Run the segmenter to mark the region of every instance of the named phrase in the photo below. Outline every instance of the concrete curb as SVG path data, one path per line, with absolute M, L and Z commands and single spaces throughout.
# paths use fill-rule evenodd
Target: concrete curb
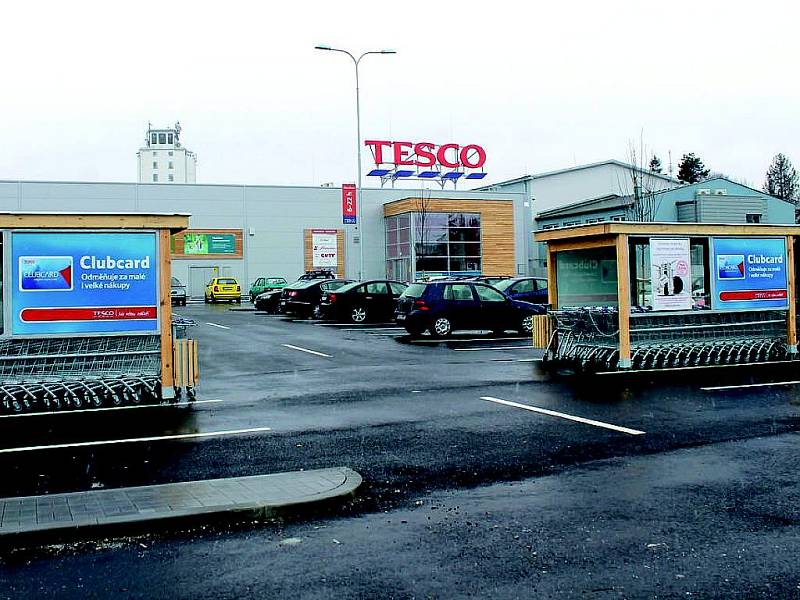
M 139 508 L 133 512 L 117 514 L 104 514 L 89 518 L 32 523 L 4 524 L 0 529 L 0 547 L 44 544 L 96 537 L 116 537 L 126 535 L 157 532 L 206 524 L 221 525 L 253 520 L 262 521 L 283 518 L 296 518 L 323 510 L 330 505 L 353 496 L 363 480 L 360 474 L 346 467 L 257 476 L 88 491 L 32 497 L 2 499 L 4 512 L 9 513 L 8 506 L 33 505 L 38 511 L 44 503 L 48 511 L 54 506 L 63 507 L 71 500 L 74 505 L 92 503 L 106 508 L 115 501 L 127 505 L 141 497 L 163 497 L 168 509 Z M 196 499 L 204 495 L 224 495 L 230 500 L 203 505 Z M 181 502 L 173 499 L 189 496 L 191 505 L 180 506 Z M 293 491 L 272 493 L 279 486 L 285 486 Z M 265 487 L 274 496 L 267 500 L 263 494 Z

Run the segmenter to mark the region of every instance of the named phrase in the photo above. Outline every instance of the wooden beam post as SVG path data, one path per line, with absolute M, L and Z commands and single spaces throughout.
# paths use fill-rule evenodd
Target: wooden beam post
M 788 289 L 787 342 L 789 354 L 796 355 L 798 351 L 797 329 L 796 288 L 795 265 L 794 236 L 786 236 L 787 252 L 787 283 Z
M 557 292 L 557 275 L 556 254 L 548 243 L 547 248 L 547 268 L 548 290 L 548 302 L 550 305 L 551 310 L 556 310 L 558 301 Z
M 171 264 L 170 231 L 162 228 L 158 231 L 159 245 L 159 261 L 160 271 L 159 286 L 160 292 L 159 296 L 161 345 L 161 386 L 162 398 L 169 399 L 175 398 L 173 366 L 173 347 L 171 297 Z
M 619 234 L 616 239 L 616 251 L 618 286 L 618 310 L 619 332 L 619 360 L 618 364 L 620 369 L 631 369 L 630 319 L 631 310 L 630 289 L 630 278 L 629 259 L 628 236 L 624 234 Z

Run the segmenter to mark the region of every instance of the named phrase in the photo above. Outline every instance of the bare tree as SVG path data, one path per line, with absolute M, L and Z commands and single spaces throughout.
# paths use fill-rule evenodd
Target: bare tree
M 652 161 L 647 157 L 654 156 L 647 151 L 641 135 L 638 144 L 633 140 L 628 140 L 627 163 L 631 166 L 627 171 L 625 180 L 617 180 L 622 195 L 630 195 L 632 200 L 629 212 L 630 218 L 635 221 L 651 222 L 655 220 L 659 206 L 657 192 L 662 189 L 663 185 L 660 180 L 663 175 L 651 169 Z
M 420 195 L 416 202 L 415 211 L 417 215 L 415 231 L 415 245 L 419 244 L 415 250 L 415 263 L 412 268 L 416 273 L 416 264 L 423 263 L 423 277 L 427 268 L 426 257 L 428 242 L 429 227 L 427 222 L 430 210 L 431 191 L 424 188 L 420 190 Z

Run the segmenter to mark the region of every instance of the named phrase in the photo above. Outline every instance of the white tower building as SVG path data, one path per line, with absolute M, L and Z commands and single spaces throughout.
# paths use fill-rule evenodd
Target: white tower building
M 149 124 L 145 144 L 137 153 L 138 161 L 138 183 L 195 183 L 197 159 L 196 154 L 181 146 L 179 139 L 181 131 L 180 123 L 176 122 L 173 128 L 155 129 Z

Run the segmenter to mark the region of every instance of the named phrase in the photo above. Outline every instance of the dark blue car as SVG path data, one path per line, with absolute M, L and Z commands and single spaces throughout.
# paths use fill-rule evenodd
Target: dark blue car
M 547 279 L 531 277 L 519 277 L 521 278 L 506 279 L 494 284 L 494 287 L 513 299 L 519 300 L 536 304 L 548 304 Z
M 398 300 L 395 314 L 397 323 L 405 327 L 409 334 L 416 336 L 427 330 L 435 337 L 446 337 L 456 330 L 490 330 L 496 334 L 512 329 L 528 335 L 532 330 L 533 316 L 546 313 L 544 306 L 512 299 L 488 284 L 468 281 L 439 281 L 427 283 L 415 283 L 409 286 Z

